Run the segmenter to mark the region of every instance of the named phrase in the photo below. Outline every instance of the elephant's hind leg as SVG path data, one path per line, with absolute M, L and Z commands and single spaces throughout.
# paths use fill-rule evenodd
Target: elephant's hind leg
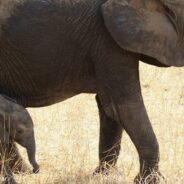
M 99 165 L 95 171 L 95 175 L 97 173 L 108 174 L 109 170 L 116 164 L 119 154 L 120 150 L 120 145 L 121 141 L 122 133 L 123 128 L 122 128 L 121 124 L 120 124 L 111 118 L 107 116 L 104 110 L 103 111 L 103 107 L 100 102 L 98 95 L 97 94 L 96 99 L 99 111 L 100 123 L 100 132 L 99 151 Z

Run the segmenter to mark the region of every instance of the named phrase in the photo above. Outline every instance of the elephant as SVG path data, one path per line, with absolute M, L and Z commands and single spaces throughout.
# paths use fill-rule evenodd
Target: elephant
M 10 184 L 16 184 L 11 168 L 11 160 L 14 159 L 14 154 L 16 154 L 16 152 L 14 152 L 15 142 L 26 148 L 28 156 L 30 162 L 33 167 L 33 172 L 36 173 L 39 171 L 39 166 L 36 161 L 35 156 L 36 148 L 35 144 L 35 140 L 32 120 L 28 112 L 25 108 L 11 100 L 12 99 L 5 97 L 7 96 L 0 95 L 0 142 L 1 147 L 0 151 L 1 161 L 1 172 L 4 173 L 5 183 Z
M 128 133 L 138 152 L 140 164 L 140 170 L 134 181 L 136 183 L 159 183 L 159 145 L 154 132 L 145 107 L 141 91 L 139 73 L 139 63 L 142 62 L 160 67 L 168 67 L 173 66 L 182 67 L 184 63 L 184 4 L 182 0 L 69 0 L 1 0 L 0 9 L 0 92 L 15 100 L 24 107 L 41 107 L 60 102 L 81 93 L 91 93 L 96 94 L 96 99 L 99 111 L 100 123 L 99 158 L 99 164 L 95 172 L 107 173 L 110 166 L 115 166 L 120 150 L 121 137 L 124 130 Z M 158 173 L 158 175 L 153 175 L 153 173 Z

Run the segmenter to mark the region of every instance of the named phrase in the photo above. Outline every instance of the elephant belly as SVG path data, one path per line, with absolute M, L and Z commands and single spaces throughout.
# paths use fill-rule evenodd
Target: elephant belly
M 66 3 L 58 5 L 52 1 L 25 1 L 26 3 L 19 7 L 17 9 L 5 22 L 2 26 L 2 29 L 0 37 L 0 92 L 5 94 L 15 99 L 24 106 L 43 106 L 52 104 L 66 99 L 77 94 L 84 92 L 91 93 L 95 92 L 95 76 L 93 66 L 89 57 L 90 49 L 93 43 L 94 37 L 87 34 L 92 28 L 86 25 L 95 21 L 91 20 L 92 9 L 90 6 L 87 8 L 68 5 Z M 82 17 L 84 13 L 86 18 Z M 87 12 L 81 12 L 85 10 Z

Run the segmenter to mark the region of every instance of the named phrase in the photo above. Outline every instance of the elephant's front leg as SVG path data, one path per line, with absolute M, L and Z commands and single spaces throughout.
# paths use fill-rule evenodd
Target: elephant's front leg
M 140 171 L 138 176 L 135 180 L 136 183 L 144 183 L 146 180 L 146 184 L 157 183 L 158 176 L 152 173 L 158 172 L 159 152 L 159 147 L 144 105 L 141 93 L 138 68 L 138 61 L 133 58 L 133 55 L 129 54 L 124 56 L 121 54 L 114 56 L 114 60 L 110 61 L 107 60 L 105 65 L 97 64 L 98 70 L 97 68 L 98 74 L 97 72 L 99 82 L 98 89 L 98 93 L 100 101 L 104 108 L 106 114 L 117 122 L 121 123 L 133 142 L 138 152 L 140 161 Z
M 96 96 L 96 99 L 99 111 L 100 123 L 100 132 L 99 151 L 99 165 L 95 171 L 94 175 L 95 174 L 97 173 L 108 174 L 111 168 L 116 164 L 119 154 L 120 150 L 120 146 L 122 134 L 122 131 L 123 129 L 120 123 L 117 122 L 111 118 L 107 116 L 101 104 L 98 96 Z
M 121 113 L 121 111 L 124 111 L 124 115 L 125 115 L 121 120 L 124 126 L 126 131 L 129 135 L 135 146 L 137 150 L 139 155 L 140 165 L 140 171 L 138 175 L 135 179 L 135 183 L 140 184 L 140 183 L 153 184 L 159 183 L 159 170 L 158 166 L 159 160 L 159 148 L 158 143 L 156 138 L 149 120 L 144 106 L 142 102 L 137 102 L 137 104 L 135 104 L 123 105 L 118 108 L 119 113 Z

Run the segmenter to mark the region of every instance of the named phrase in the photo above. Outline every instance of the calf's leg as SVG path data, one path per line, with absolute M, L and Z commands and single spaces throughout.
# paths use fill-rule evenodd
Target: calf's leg
M 8 158 L 9 156 L 9 168 L 11 168 L 12 172 L 15 173 L 25 173 L 29 171 L 29 170 L 26 164 L 22 158 L 19 152 L 16 144 L 12 142 L 6 149 L 6 154 Z M 2 166 L 4 166 L 0 164 L 0 168 L 2 171 Z M 4 150 L 1 150 L 1 154 L 3 151 Z M 0 149 L 4 149 L 2 148 L 0 148 Z

